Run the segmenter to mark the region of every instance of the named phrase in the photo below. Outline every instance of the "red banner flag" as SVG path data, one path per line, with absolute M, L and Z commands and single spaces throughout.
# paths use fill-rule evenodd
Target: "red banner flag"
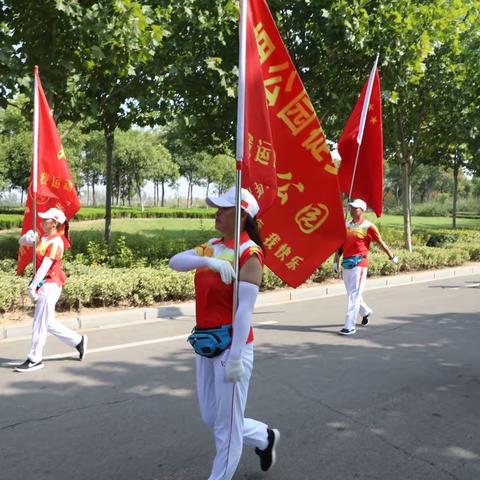
M 57 129 L 40 81 L 37 68 L 35 68 L 35 90 L 36 101 L 34 116 L 39 120 L 34 121 L 34 151 L 27 199 L 22 228 L 22 234 L 34 228 L 33 209 L 35 198 L 37 213 L 43 212 L 53 207 L 63 210 L 68 220 L 72 218 L 80 208 L 80 203 L 68 167 L 65 155 Z M 31 247 L 21 246 L 19 250 L 17 270 L 17 274 L 22 274 L 27 265 L 31 262 L 33 253 Z M 41 228 L 41 220 L 37 214 L 36 229 L 40 236 L 44 234 Z M 36 180 L 33 176 L 36 171 Z
M 247 0 L 245 106 L 244 160 L 242 185 L 253 193 L 261 206 L 259 221 L 266 250 L 266 264 L 283 280 L 292 287 L 297 287 L 307 279 L 323 261 L 342 244 L 345 236 L 345 228 L 336 167 L 331 157 L 326 138 L 308 95 L 283 43 L 265 0 Z
M 375 63 L 369 78 L 363 88 L 359 98 L 338 142 L 338 150 L 341 157 L 341 163 L 339 169 L 339 179 L 341 191 L 351 198 L 362 198 L 375 213 L 377 217 L 381 216 L 383 208 L 383 144 L 381 94 L 378 70 Z

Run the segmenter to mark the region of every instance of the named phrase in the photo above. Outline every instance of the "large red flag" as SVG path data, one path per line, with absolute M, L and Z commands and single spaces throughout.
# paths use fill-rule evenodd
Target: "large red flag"
M 247 0 L 246 52 L 246 75 L 243 185 L 253 193 L 259 202 L 261 209 L 259 216 L 263 239 L 267 250 L 266 264 L 290 286 L 296 287 L 303 283 L 325 259 L 342 244 L 345 234 L 344 221 L 336 167 L 331 157 L 326 138 L 308 95 L 283 43 L 265 0 Z
M 363 88 L 359 98 L 338 142 L 338 150 L 341 157 L 341 163 L 339 169 L 339 179 L 341 191 L 350 197 L 363 199 L 379 218 L 382 214 L 383 204 L 383 144 L 381 94 L 378 70 L 375 63 L 369 78 Z
M 40 81 L 37 67 L 35 67 L 35 97 L 34 146 L 33 159 L 28 193 L 22 228 L 22 234 L 34 228 L 33 210 L 35 198 L 37 213 L 42 212 L 54 207 L 63 211 L 68 219 L 71 219 L 80 208 L 80 203 L 68 167 L 65 155 L 57 129 Z M 26 267 L 32 260 L 32 247 L 21 246 L 19 250 L 17 270 L 18 275 L 22 273 Z M 37 214 L 36 229 L 40 236 L 44 234 L 41 228 L 41 220 Z

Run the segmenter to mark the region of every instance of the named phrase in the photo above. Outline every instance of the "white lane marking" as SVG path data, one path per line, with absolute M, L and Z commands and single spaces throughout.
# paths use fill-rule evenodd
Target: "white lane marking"
M 94 349 L 89 349 L 87 352 L 87 356 L 95 353 L 99 353 L 107 351 L 112 351 L 135 347 L 178 340 L 187 338 L 188 334 L 180 335 L 149 340 L 136 342 L 132 342 L 124 344 L 96 348 Z M 73 353 L 65 353 L 61 354 L 57 354 L 44 357 L 44 360 L 57 359 L 67 357 L 71 357 Z
M 186 340 L 189 334 L 190 333 L 185 334 L 148 340 L 144 341 L 133 342 L 122 344 L 96 348 L 87 350 L 87 356 L 95 353 L 99 353 L 137 347 L 141 346 L 180 340 Z M 42 360 L 51 360 L 65 358 L 69 358 L 77 355 L 76 352 L 66 352 L 68 353 L 63 353 L 46 356 Z M 277 321 L 266 321 L 262 322 L 255 322 L 254 326 L 270 325 L 278 323 Z M 10 361 L 0 364 L 3 366 L 15 366 L 19 364 L 19 361 Z

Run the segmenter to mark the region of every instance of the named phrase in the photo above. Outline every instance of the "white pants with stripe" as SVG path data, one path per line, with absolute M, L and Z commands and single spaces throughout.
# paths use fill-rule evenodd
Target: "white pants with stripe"
M 267 431 L 267 425 L 254 419 L 244 418 L 244 415 L 253 363 L 253 344 L 249 343 L 243 350 L 242 357 L 245 372 L 241 381 L 234 383 L 227 382 L 225 378 L 225 364 L 228 357 L 229 351 L 227 350 L 217 357 L 209 358 L 196 355 L 196 362 L 197 390 L 202 420 L 213 429 L 215 439 L 216 453 L 211 473 L 208 480 L 229 480 L 233 477 L 240 459 L 244 443 L 253 447 L 264 449 L 268 446 Z
M 42 360 L 44 347 L 48 333 L 53 334 L 69 346 L 74 347 L 78 345 L 82 339 L 81 335 L 60 324 L 55 318 L 55 307 L 62 290 L 60 286 L 53 282 L 47 282 L 38 291 L 38 299 L 36 303 L 32 331 L 32 340 L 31 349 L 28 355 L 29 359 L 34 362 L 38 362 Z
M 360 314 L 362 317 L 372 312 L 372 310 L 365 302 L 363 298 L 363 292 L 367 276 L 368 267 L 355 267 L 351 269 L 343 269 L 343 279 L 347 291 L 348 303 L 344 327 L 345 328 L 350 330 L 355 328 L 357 316 Z

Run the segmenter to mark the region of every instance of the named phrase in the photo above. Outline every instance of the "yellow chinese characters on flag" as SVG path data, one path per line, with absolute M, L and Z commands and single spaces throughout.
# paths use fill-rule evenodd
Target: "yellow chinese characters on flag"
M 307 279 L 343 242 L 345 235 L 344 220 L 336 168 L 331 157 L 326 138 L 309 97 L 283 43 L 265 0 L 248 0 L 247 29 L 245 129 L 245 163 L 243 185 L 255 195 L 261 207 L 259 218 L 263 239 L 267 250 L 266 264 L 290 286 L 297 287 Z
M 37 93 L 38 97 L 38 141 L 37 190 L 36 195 L 33 189 L 33 164 L 31 170 L 29 187 L 22 228 L 22 234 L 34 228 L 33 209 L 34 196 L 36 198 L 36 205 L 37 213 L 44 212 L 53 207 L 62 210 L 65 214 L 67 219 L 71 219 L 81 207 L 68 167 L 64 150 L 50 109 L 41 84 L 38 72 L 35 71 Z M 23 273 L 24 269 L 32 260 L 32 248 L 23 246 L 19 250 L 17 270 L 18 275 Z M 41 221 L 37 214 L 36 227 L 38 234 L 42 236 Z

